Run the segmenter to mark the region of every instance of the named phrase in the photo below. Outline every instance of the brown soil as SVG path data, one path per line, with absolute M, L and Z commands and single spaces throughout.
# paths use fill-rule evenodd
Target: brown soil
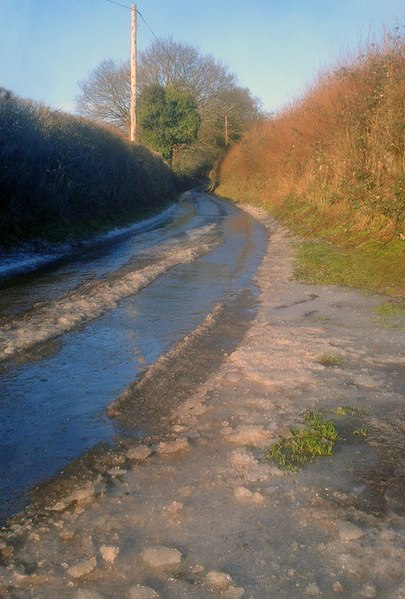
M 41 517 L 16 519 L 3 531 L 0 597 L 50 599 L 211 598 L 279 599 L 325 597 L 400 599 L 405 597 L 404 434 L 405 430 L 403 332 L 376 321 L 375 308 L 386 300 L 381 296 L 367 296 L 344 288 L 313 286 L 299 283 L 292 279 L 293 241 L 284 230 L 257 213 L 269 226 L 269 249 L 257 276 L 261 293 L 258 313 L 247 330 L 238 331 L 245 336 L 239 346 L 216 347 L 212 339 L 206 346 L 210 362 L 220 353 L 222 357 L 210 375 L 206 359 L 198 361 L 204 345 L 186 344 L 162 361 L 147 385 L 145 381 L 114 406 L 114 415 L 130 414 L 131 397 L 145 393 L 170 402 L 170 413 L 165 416 L 166 435 L 112 453 L 107 469 L 74 489 L 65 487 L 66 495 L 53 498 Z M 342 405 L 365 410 L 365 416 L 332 415 L 340 434 L 332 456 L 320 458 L 293 475 L 282 473 L 275 465 L 264 461 L 261 449 L 302 423 L 302 413 L 309 408 L 334 410 Z M 236 339 L 238 324 L 230 317 L 225 319 L 228 337 Z M 338 366 L 323 366 L 319 361 L 322 356 L 339 356 Z M 364 438 L 353 432 L 365 428 L 369 433 Z

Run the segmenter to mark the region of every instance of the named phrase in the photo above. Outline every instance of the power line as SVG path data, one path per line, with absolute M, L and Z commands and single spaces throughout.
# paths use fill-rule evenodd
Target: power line
M 140 13 L 138 9 L 137 12 L 149 30 L 155 38 L 157 41 L 161 41 L 159 39 L 145 19 L 141 13 Z
M 160 41 L 158 37 L 154 32 L 140 11 L 137 8 L 137 14 L 139 15 L 146 26 L 158 42 L 159 41 Z M 108 2 L 115 5 L 119 6 L 128 10 L 132 10 L 131 7 L 127 6 L 115 1 L 116 0 L 105 0 Z
M 131 7 L 129 7 L 113 0 L 105 0 L 108 2 L 115 5 L 119 6 L 128 10 L 131 10 Z

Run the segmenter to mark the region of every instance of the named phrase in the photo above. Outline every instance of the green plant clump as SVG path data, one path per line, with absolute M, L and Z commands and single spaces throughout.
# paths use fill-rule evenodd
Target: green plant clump
M 335 441 L 339 438 L 335 424 L 329 419 L 324 418 L 321 412 L 317 411 L 307 411 L 304 415 L 304 419 L 306 426 L 302 429 L 291 429 L 292 437 L 283 438 L 278 442 L 264 451 L 264 456 L 267 460 L 276 462 L 280 469 L 293 473 L 306 463 L 313 462 L 316 457 L 331 455 Z
M 343 358 L 339 355 L 334 355 L 324 354 L 320 356 L 319 356 L 316 361 L 320 364 L 326 367 L 328 367 L 339 366 L 343 364 Z
M 367 437 L 369 433 L 367 428 L 360 428 L 353 431 L 353 434 L 362 437 Z
M 339 406 L 331 412 L 339 416 L 356 416 L 358 417 L 367 415 L 367 411 L 351 406 Z

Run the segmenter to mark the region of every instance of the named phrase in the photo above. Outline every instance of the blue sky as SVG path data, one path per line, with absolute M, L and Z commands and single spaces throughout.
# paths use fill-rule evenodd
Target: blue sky
M 404 21 L 404 0 L 170 0 L 138 0 L 137 6 L 158 37 L 172 36 L 175 40 L 198 46 L 203 53 L 209 53 L 228 64 L 241 83 L 262 99 L 266 110 L 276 110 L 301 93 L 321 67 L 334 63 L 343 51 L 356 49 L 371 33 L 380 34 L 384 25 L 388 27 Z M 105 58 L 124 60 L 129 56 L 130 12 L 105 0 L 0 0 L 0 84 L 22 96 L 42 101 L 51 106 L 73 111 L 78 90 L 77 83 Z M 143 49 L 153 41 L 153 36 L 140 20 L 138 32 L 139 49 Z M 116 0 L 130 6 L 131 0 Z

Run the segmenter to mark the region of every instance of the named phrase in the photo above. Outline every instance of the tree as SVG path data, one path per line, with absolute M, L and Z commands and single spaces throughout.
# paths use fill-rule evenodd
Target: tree
M 106 123 L 125 133 L 129 131 L 130 117 L 130 71 L 129 66 L 125 63 L 118 63 L 111 60 L 104 60 L 92 71 L 87 79 L 79 83 L 81 93 L 77 100 L 77 112 L 83 116 L 95 120 L 100 123 Z
M 141 98 L 145 89 L 157 84 L 165 89 L 173 86 L 179 91 L 188 92 L 195 100 L 200 118 L 200 125 L 197 138 L 193 143 L 175 145 L 176 149 L 173 165 L 174 169 L 190 173 L 206 174 L 210 169 L 212 164 L 225 150 L 225 118 L 227 114 L 230 144 L 236 142 L 254 121 L 261 117 L 260 102 L 250 94 L 249 90 L 240 86 L 234 74 L 230 72 L 229 68 L 210 55 L 203 55 L 197 48 L 168 39 L 157 40 L 146 50 L 139 55 L 138 66 L 138 93 Z M 130 76 L 129 64 L 118 63 L 108 60 L 100 64 L 90 75 L 87 80 L 80 82 L 81 93 L 77 102 L 77 110 L 84 116 L 109 123 L 127 134 L 129 130 Z
M 197 105 L 193 97 L 189 92 L 181 90 L 172 85 L 164 87 L 156 83 L 144 88 L 140 98 L 139 118 L 141 142 L 162 154 L 163 158 L 172 164 L 174 151 L 179 147 L 189 145 L 196 139 L 200 123 L 200 119 L 197 109 Z

